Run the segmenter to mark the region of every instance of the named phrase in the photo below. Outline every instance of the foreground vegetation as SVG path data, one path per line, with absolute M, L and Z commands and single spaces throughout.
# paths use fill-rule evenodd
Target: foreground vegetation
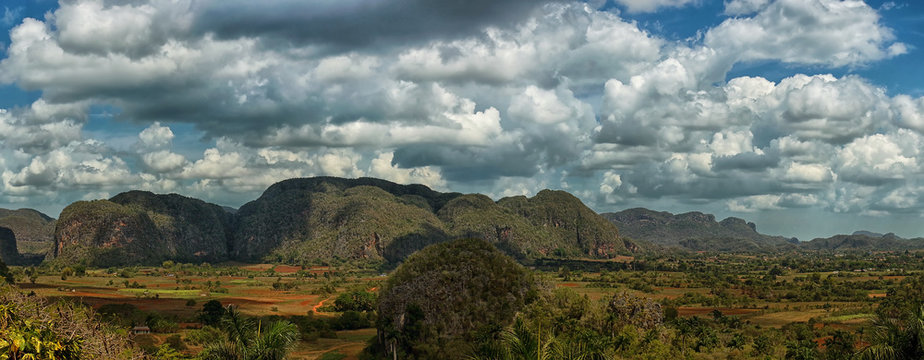
M 606 261 L 545 259 L 521 266 L 482 241 L 448 242 L 417 253 L 395 271 L 371 262 L 345 262 L 308 266 L 228 264 L 178 264 L 167 261 L 156 267 L 87 268 L 52 264 L 34 267 L 10 267 L 9 272 L 17 287 L 4 286 L 1 304 L 6 304 L 0 318 L 0 347 L 8 359 L 20 358 L 26 343 L 14 334 L 33 334 L 45 349 L 80 352 L 82 358 L 151 358 L 155 359 L 234 358 L 345 359 L 372 358 L 404 358 L 533 359 L 624 359 L 677 357 L 687 359 L 751 358 L 790 359 L 917 359 L 922 357 L 922 300 L 924 296 L 924 253 L 796 253 L 776 255 L 746 255 L 671 253 Z M 146 326 L 152 333 L 131 334 L 135 326 Z M 99 355 L 101 342 L 107 344 L 109 355 Z

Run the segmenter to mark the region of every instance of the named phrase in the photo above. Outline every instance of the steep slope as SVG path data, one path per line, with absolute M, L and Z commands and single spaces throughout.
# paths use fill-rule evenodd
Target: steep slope
M 855 250 L 860 251 L 894 251 L 915 250 L 924 249 L 924 238 L 905 239 L 897 236 L 891 233 L 879 236 L 872 236 L 862 233 L 858 234 L 856 233 L 852 235 L 837 235 L 827 238 L 817 238 L 802 244 L 802 248 L 808 250 L 841 251 Z
M 272 252 L 274 258 L 286 261 L 300 261 L 336 258 L 347 259 L 401 259 L 411 250 L 446 239 L 443 227 L 433 211 L 460 194 L 436 192 L 422 185 L 402 185 L 374 178 L 347 179 L 331 177 L 316 177 L 286 180 L 272 185 L 256 200 L 242 206 L 237 213 L 239 225 L 233 237 L 233 257 L 248 260 L 258 259 Z
M 497 202 L 500 206 L 524 218 L 533 225 L 551 234 L 553 241 L 545 250 L 558 252 L 566 256 L 587 256 L 605 258 L 638 250 L 638 245 L 628 240 L 621 239 L 617 228 L 585 205 L 576 197 L 564 191 L 542 190 L 531 198 L 521 196 L 504 198 Z M 574 250 L 580 251 L 575 255 Z
M 157 195 L 147 192 L 133 191 L 117 195 L 109 200 L 83 201 L 72 204 L 63 210 L 56 226 L 54 256 L 58 261 L 82 263 L 98 266 L 157 263 L 167 259 L 185 262 L 218 261 L 228 259 L 228 240 L 233 224 L 233 216 L 218 206 L 178 195 Z
M 17 245 L 20 252 L 25 255 L 44 255 L 51 251 L 54 241 L 55 220 L 52 218 L 38 211 L 31 209 L 20 209 L 16 210 L 0 209 L 0 227 L 4 227 L 12 230 L 16 237 Z
M 668 212 L 659 212 L 641 208 L 634 208 L 615 213 L 600 214 L 619 228 L 622 235 L 632 239 L 646 240 L 659 245 L 682 247 L 697 251 L 766 251 L 795 248 L 794 239 L 788 239 L 778 236 L 770 236 L 761 234 L 756 231 L 756 225 L 741 219 L 732 217 L 717 222 L 714 215 L 694 212 L 675 215 Z
M 10 228 L 0 227 L 0 261 L 10 264 L 17 264 L 20 260 L 20 255 L 17 249 L 16 237 L 14 233 Z
M 508 209 L 502 207 L 485 195 L 477 194 L 467 194 L 456 198 L 448 202 L 437 214 L 445 225 L 450 236 L 460 238 L 480 238 L 490 242 L 510 255 L 520 259 L 524 258 L 544 256 L 549 253 L 548 249 L 555 248 L 552 234 L 537 228 L 524 219 Z
M 365 259 L 399 261 L 414 251 L 429 244 L 446 240 L 443 226 L 429 208 L 412 199 L 399 197 L 375 186 L 361 185 L 341 190 L 335 187 L 328 188 L 324 191 L 305 194 L 308 206 L 295 213 L 304 217 L 292 219 L 293 223 L 284 224 L 292 230 L 275 235 L 279 245 L 272 247 L 272 256 L 277 260 L 291 262 L 337 259 Z M 259 234 L 253 231 L 254 217 L 242 217 L 240 232 L 246 247 L 257 241 L 258 246 L 266 246 L 276 241 L 263 243 Z M 245 259 L 252 254 L 261 254 L 263 250 L 238 256 Z
M 532 199 L 508 198 L 496 203 L 486 196 L 476 194 L 440 193 L 421 185 L 402 185 L 371 178 L 349 179 L 320 177 L 288 180 L 273 185 L 258 199 L 241 207 L 238 213 L 239 225 L 234 237 L 234 257 L 241 259 L 257 260 L 269 252 L 274 260 L 291 261 L 322 260 L 331 258 L 400 261 L 413 252 L 427 245 L 453 238 L 476 237 L 488 240 L 506 252 L 521 259 L 555 255 L 606 257 L 628 252 L 615 227 L 586 207 L 576 198 L 564 192 L 543 191 Z

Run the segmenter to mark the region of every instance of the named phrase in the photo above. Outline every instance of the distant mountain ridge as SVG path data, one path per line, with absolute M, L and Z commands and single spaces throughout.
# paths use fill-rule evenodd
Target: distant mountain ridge
M 690 212 L 676 215 L 668 212 L 662 212 L 641 208 L 635 208 L 613 213 L 600 214 L 619 228 L 621 235 L 631 239 L 643 240 L 658 245 L 683 248 L 695 251 L 726 251 L 730 252 L 787 250 L 796 248 L 797 239 L 789 239 L 779 236 L 771 236 L 758 233 L 755 224 L 739 218 L 730 217 L 718 222 L 714 215 L 697 212 Z
M 859 231 L 849 235 L 837 235 L 826 238 L 817 238 L 802 244 L 802 248 L 808 250 L 839 251 L 893 251 L 916 250 L 924 249 L 924 238 L 920 238 L 906 239 L 898 236 L 893 233 L 882 234 L 872 233 L 863 231 Z
M 37 256 L 42 257 L 51 251 L 54 241 L 55 219 L 33 209 L 20 209 L 16 210 L 0 209 L 0 227 L 8 228 L 15 234 L 16 242 L 19 253 L 28 256 Z
M 860 235 L 877 238 L 882 238 L 880 237 L 886 236 L 886 234 L 878 233 L 863 230 L 857 231 L 856 231 L 850 235 Z M 893 233 L 889 233 L 890 235 L 894 235 Z
M 74 203 L 63 210 L 56 226 L 54 256 L 55 260 L 102 266 L 159 262 L 165 260 L 189 262 L 235 260 L 250 261 L 266 259 L 295 263 L 364 259 L 400 262 L 411 253 L 429 244 L 461 237 L 479 237 L 487 240 L 514 257 L 528 259 L 546 256 L 564 256 L 606 258 L 639 250 L 638 244 L 620 238 L 616 227 L 585 206 L 579 199 L 563 191 L 543 190 L 532 198 L 520 197 L 505 198 L 495 202 L 483 195 L 438 192 L 422 185 L 403 185 L 375 178 L 346 179 L 332 176 L 284 180 L 271 186 L 257 199 L 244 205 L 236 211 L 175 194 L 161 195 L 140 191 L 123 193 L 107 200 Z

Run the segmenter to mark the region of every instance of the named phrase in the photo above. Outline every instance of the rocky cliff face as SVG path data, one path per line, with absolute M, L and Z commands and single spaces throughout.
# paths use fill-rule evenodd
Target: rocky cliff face
M 769 236 L 758 233 L 756 225 L 739 218 L 729 217 L 717 223 L 714 215 L 694 212 L 675 215 L 668 212 L 659 212 L 641 208 L 634 208 L 615 213 L 600 214 L 617 226 L 624 237 L 649 241 L 655 244 L 666 246 L 681 247 L 697 251 L 767 251 L 795 247 L 788 239 L 778 236 Z
M 21 259 L 17 248 L 15 234 L 10 228 L 0 227 L 0 260 L 8 264 L 16 264 Z
M 183 262 L 219 261 L 228 259 L 228 241 L 234 218 L 218 206 L 195 199 L 174 195 L 157 195 L 147 192 L 134 191 L 121 194 L 111 199 L 74 203 L 64 209 L 56 225 L 54 255 L 56 260 L 100 266 L 131 264 L 155 264 L 168 259 Z

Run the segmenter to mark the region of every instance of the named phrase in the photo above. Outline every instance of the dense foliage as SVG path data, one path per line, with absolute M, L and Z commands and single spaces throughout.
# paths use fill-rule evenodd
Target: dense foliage
M 220 328 L 225 332 L 225 336 L 207 343 L 203 351 L 197 358 L 204 360 L 284 360 L 299 336 L 298 328 L 290 322 L 282 320 L 266 323 L 245 317 L 229 306 L 221 321 Z
M 354 311 L 359 312 L 366 312 L 376 310 L 377 297 L 376 293 L 365 291 L 352 291 L 341 294 L 337 297 L 334 303 L 334 310 L 338 312 Z
M 403 359 L 458 359 L 476 339 L 495 335 L 512 321 L 515 314 L 535 297 L 535 284 L 530 272 L 483 240 L 473 239 L 460 239 L 427 247 L 409 257 L 406 262 L 396 269 L 382 289 L 379 301 L 379 314 L 377 342 L 370 351 L 391 358 L 394 354 Z
M 91 310 L 66 302 L 48 303 L 42 298 L 26 296 L 10 286 L 0 284 L 0 359 L 59 359 L 63 360 L 92 359 L 141 359 L 140 355 L 134 351 L 124 336 L 118 334 L 115 329 L 101 323 Z
M 2 259 L 0 259 L 0 281 L 1 284 L 4 281 L 11 284 L 15 282 L 14 276 L 10 273 L 9 269 Z

